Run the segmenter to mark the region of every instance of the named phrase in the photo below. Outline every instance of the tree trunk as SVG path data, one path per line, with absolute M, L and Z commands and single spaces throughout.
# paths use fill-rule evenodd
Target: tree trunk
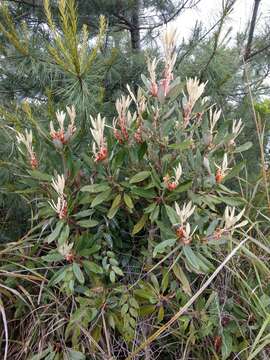
M 133 51 L 138 52 L 139 52 L 141 47 L 140 38 L 140 29 L 139 31 L 140 23 L 139 19 L 140 9 L 140 0 L 134 0 L 134 4 L 132 9 L 131 20 L 130 35 L 131 33 L 131 46 Z

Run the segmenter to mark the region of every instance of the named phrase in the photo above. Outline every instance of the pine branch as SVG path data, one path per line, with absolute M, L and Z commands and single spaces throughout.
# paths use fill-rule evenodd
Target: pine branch
M 266 46 L 262 48 L 255 51 L 249 53 L 248 57 L 245 57 L 245 61 L 249 61 L 250 60 L 259 54 L 260 54 L 269 49 L 270 49 L 270 44 L 267 44 Z
M 219 40 L 223 27 L 225 20 L 232 10 L 234 3 L 235 5 L 236 0 L 228 0 L 224 6 L 223 12 L 221 17 L 217 31 L 214 35 L 214 44 L 212 52 L 207 62 L 204 67 L 201 71 L 201 75 L 200 77 L 202 80 L 202 76 L 207 69 L 211 62 L 215 56 L 216 52 L 218 48 L 218 44 Z
M 10 2 L 14 2 L 20 5 L 27 5 L 35 8 L 36 7 L 43 7 L 43 0 L 9 0 Z

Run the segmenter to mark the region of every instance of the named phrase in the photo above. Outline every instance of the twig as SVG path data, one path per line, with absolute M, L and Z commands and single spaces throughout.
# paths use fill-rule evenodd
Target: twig
M 5 338 L 5 345 L 4 360 L 8 359 L 7 358 L 8 350 L 8 333 L 7 320 L 3 304 L 1 297 L 0 295 L 0 311 L 1 313 L 4 326 Z
M 104 313 L 102 309 L 102 313 L 101 313 L 103 325 L 105 336 L 107 346 L 108 356 L 110 360 L 112 358 L 111 354 L 110 345 L 109 335 L 107 329 L 106 322 L 104 317 Z

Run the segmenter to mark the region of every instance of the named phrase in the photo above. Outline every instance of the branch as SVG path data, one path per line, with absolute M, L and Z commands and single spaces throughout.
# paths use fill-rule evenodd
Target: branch
M 266 46 L 251 53 L 251 51 L 248 55 L 248 57 L 245 56 L 244 58 L 246 62 L 247 61 L 251 59 L 257 55 L 263 52 L 268 49 L 270 49 L 270 44 L 266 45 Z
M 167 22 L 165 22 L 166 24 L 171 21 L 175 19 L 181 12 L 183 10 L 186 8 L 186 4 L 191 0 L 185 0 L 183 4 L 181 5 L 179 9 L 176 10 L 174 14 L 169 17 L 170 18 L 164 20 Z M 197 0 L 194 4 L 190 6 L 190 8 L 194 7 L 202 0 Z M 161 25 L 158 26 L 160 26 L 164 25 L 164 21 Z
M 26 5 L 34 7 L 43 7 L 43 0 L 9 0 L 10 2 L 14 2 L 20 5 Z
M 201 36 L 194 45 L 189 48 L 181 57 L 177 62 L 177 66 L 181 65 L 180 64 L 189 53 L 194 50 L 196 46 L 202 42 L 215 28 L 223 21 L 223 15 L 216 23 Z M 178 54 L 179 56 L 179 51 Z
M 169 17 L 167 18 L 164 13 L 163 15 L 162 13 L 163 21 L 160 22 L 156 24 L 145 26 L 134 27 L 134 25 L 124 16 L 120 14 L 114 12 L 113 15 L 114 16 L 120 20 L 131 29 L 142 30 L 153 30 L 157 28 L 161 27 L 165 24 L 167 24 L 176 18 L 183 10 L 187 8 L 186 4 L 187 5 L 192 0 L 184 0 L 180 7 Z M 190 8 L 197 6 L 202 0 L 196 0 L 196 1 L 192 3 L 189 7 Z
M 224 7 L 222 17 L 221 15 L 219 26 L 217 31 L 214 35 L 214 44 L 212 52 L 207 62 L 204 67 L 201 71 L 201 75 L 200 77 L 202 81 L 202 76 L 207 69 L 213 59 L 214 58 L 218 48 L 218 44 L 222 29 L 225 22 L 226 17 L 230 14 L 236 1 L 237 0 L 228 0 Z
M 245 51 L 244 57 L 244 61 L 248 61 L 246 60 L 249 59 L 251 51 L 252 44 L 254 35 L 255 28 L 258 11 L 259 5 L 261 0 L 254 0 L 254 6 L 252 16 L 252 18 L 249 31 L 248 39 Z

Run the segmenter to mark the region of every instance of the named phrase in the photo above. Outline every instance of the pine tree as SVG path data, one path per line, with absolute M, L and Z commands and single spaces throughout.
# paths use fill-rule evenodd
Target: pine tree
M 8 136 L 5 131 L 7 127 L 18 130 L 30 124 L 43 133 L 43 128 L 48 129 L 50 119 L 54 119 L 56 109 L 72 104 L 76 106 L 80 129 L 77 139 L 78 146 L 85 147 L 88 143 L 84 141 L 86 134 L 90 132 L 89 128 L 90 120 L 90 112 L 96 111 L 103 97 L 103 79 L 107 66 L 100 52 L 106 30 L 106 19 L 100 16 L 99 31 L 93 43 L 89 42 L 89 30 L 84 26 L 78 29 L 76 6 L 73 0 L 69 1 L 61 0 L 59 4 L 59 24 L 55 23 L 50 6 L 49 1 L 44 1 L 44 10 L 47 20 L 36 28 L 36 24 L 14 21 L 14 16 L 11 9 L 4 5 L 1 8 L 1 18 L 0 27 L 2 35 L 2 57 L 0 90 L 4 95 L 1 99 L 0 109 L 1 127 L 1 152 L 2 166 L 8 166 L 7 158 L 12 152 L 12 145 Z M 6 194 L 13 191 L 12 177 L 8 169 L 1 169 L 1 178 L 2 192 L 1 201 L 3 209 L 3 220 L 10 213 L 16 221 L 16 210 L 13 209 L 13 204 L 22 213 L 26 205 L 17 206 L 11 196 L 7 199 Z M 20 216 L 20 221 L 24 219 Z

